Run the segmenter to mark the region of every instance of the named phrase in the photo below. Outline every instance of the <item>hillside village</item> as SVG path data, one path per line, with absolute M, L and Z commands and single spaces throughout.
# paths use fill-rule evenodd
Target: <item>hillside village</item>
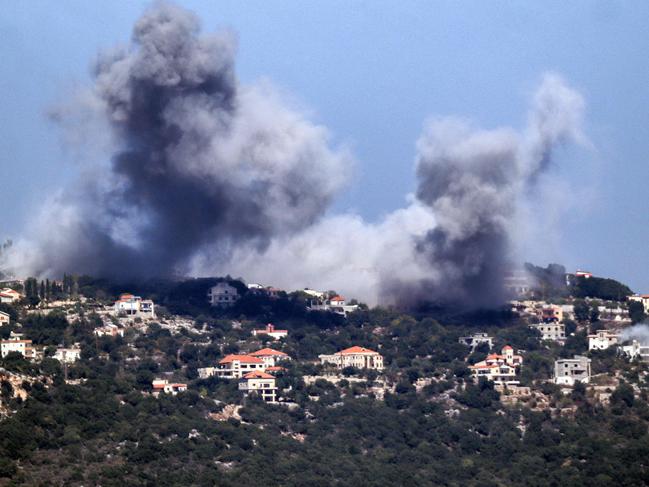
M 298 290 L 288 291 L 227 278 L 143 284 L 127 290 L 87 277 L 66 276 L 62 281 L 15 280 L 2 283 L 0 310 L 2 392 L 0 410 L 5 425 L 20 419 L 32 405 L 55 395 L 101 394 L 119 402 L 118 408 L 168 408 L 174 403 L 198 424 L 223 424 L 227 430 L 238 424 L 273 430 L 301 444 L 323 433 L 310 433 L 309 421 L 320 422 L 338 409 L 386 407 L 391 410 L 444 417 L 450 426 L 463 424 L 477 410 L 503 415 L 512 434 L 524 439 L 539 421 L 559 422 L 577 418 L 584 411 L 612 411 L 622 406 L 640 408 L 627 418 L 624 428 L 640 428 L 645 439 L 649 412 L 649 334 L 644 334 L 641 323 L 649 312 L 649 295 L 634 294 L 622 284 L 579 271 L 551 284 L 538 267 L 536 281 L 519 276 L 508 281 L 513 298 L 497 312 L 437 313 L 418 311 L 407 314 L 395 309 L 367 306 L 333 291 Z M 39 443 L 0 463 L 0 475 L 12 476 L 21 471 L 24 479 L 35 480 L 45 467 L 35 464 L 28 449 L 48 447 Z M 236 472 L 236 465 L 245 465 L 246 450 L 216 464 L 217 472 Z M 123 446 L 134 456 L 144 447 L 123 438 Z M 96 464 L 103 465 L 108 457 L 98 445 Z M 157 431 L 151 441 L 158 445 L 169 432 Z M 187 433 L 190 439 L 208 434 L 197 427 Z M 473 433 L 470 441 L 488 442 L 490 437 Z M 62 468 L 62 477 L 80 475 Z

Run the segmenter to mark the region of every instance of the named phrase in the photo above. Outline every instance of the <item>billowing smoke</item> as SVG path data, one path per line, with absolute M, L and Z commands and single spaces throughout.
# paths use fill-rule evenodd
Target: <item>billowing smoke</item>
M 277 241 L 263 254 L 240 253 L 230 266 L 237 274 L 289 286 L 298 282 L 312 287 L 331 288 L 351 293 L 368 301 L 409 306 L 424 302 L 476 307 L 500 304 L 506 298 L 503 286 L 504 275 L 515 260 L 515 252 L 523 225 L 520 212 L 527 198 L 539 196 L 535 190 L 539 177 L 551 167 L 551 155 L 558 145 L 568 141 L 584 142 L 581 127 L 584 105 L 582 97 L 556 74 L 546 74 L 534 97 L 527 127 L 522 133 L 510 128 L 483 130 L 474 127 L 469 121 L 453 117 L 431 119 L 426 125 L 417 145 L 416 167 L 418 182 L 416 194 L 408 207 L 393 213 L 377 224 L 369 224 L 351 215 L 329 218 L 287 241 Z
M 416 170 L 418 184 L 407 206 L 372 224 L 355 215 L 324 216 L 334 196 L 345 182 L 350 159 L 345 151 L 330 148 L 327 130 L 308 121 L 300 110 L 290 107 L 268 84 L 241 85 L 234 72 L 235 43 L 231 34 L 200 35 L 198 21 L 190 12 L 159 2 L 136 23 L 131 44 L 100 57 L 94 72 L 95 83 L 90 92 L 57 112 L 57 117 L 72 134 L 67 140 L 83 141 L 89 118 L 98 118 L 106 127 L 113 150 L 110 164 L 86 167 L 80 184 L 53 197 L 35 226 L 37 238 L 17 246 L 12 255 L 23 273 L 85 272 L 97 275 L 156 276 L 183 273 L 194 275 L 237 275 L 253 281 L 294 289 L 305 286 L 338 290 L 369 302 L 408 305 L 423 301 L 484 307 L 502 302 L 504 274 L 513 259 L 522 226 L 521 208 L 551 164 L 554 149 L 566 141 L 584 142 L 581 127 L 584 104 L 582 97 L 555 74 L 546 74 L 533 99 L 525 131 L 506 128 L 482 131 L 466 120 L 452 117 L 430 119 L 417 143 Z
M 54 197 L 36 227 L 38 244 L 20 257 L 31 254 L 30 271 L 56 273 L 79 271 L 103 275 L 158 276 L 184 272 L 190 258 L 207 246 L 222 263 L 233 246 L 244 244 L 263 250 L 274 236 L 290 234 L 311 224 L 323 214 L 335 193 L 344 182 L 349 159 L 345 152 L 330 149 L 326 129 L 308 122 L 300 112 L 287 106 L 266 82 L 246 87 L 237 82 L 234 70 L 235 40 L 228 32 L 207 36 L 200 34 L 198 21 L 192 13 L 166 3 L 156 3 L 135 25 L 131 45 L 102 55 L 94 68 L 94 87 L 80 98 L 84 102 L 57 112 L 68 130 L 83 132 L 88 106 L 109 126 L 114 149 L 109 170 L 94 167 L 78 186 Z
M 622 342 L 634 340 L 643 345 L 649 345 L 649 325 L 645 324 L 636 324 L 636 325 L 626 328 L 620 333 L 620 341 Z

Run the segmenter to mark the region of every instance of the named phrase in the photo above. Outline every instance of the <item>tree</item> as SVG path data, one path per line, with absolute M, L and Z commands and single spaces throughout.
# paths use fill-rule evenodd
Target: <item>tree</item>
M 630 301 L 628 305 L 629 315 L 633 323 L 639 323 L 644 321 L 648 317 L 645 313 L 643 304 L 639 302 L 635 301 Z

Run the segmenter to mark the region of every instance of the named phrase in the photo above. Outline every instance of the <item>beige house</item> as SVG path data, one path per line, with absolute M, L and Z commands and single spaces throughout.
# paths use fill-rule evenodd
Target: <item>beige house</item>
M 10 324 L 10 316 L 8 313 L 0 311 L 0 326 L 6 325 Z
M 501 354 L 489 354 L 484 361 L 479 362 L 469 367 L 474 378 L 484 378 L 492 381 L 497 384 L 516 384 L 519 382 L 515 378 L 517 373 L 517 369 L 522 365 L 523 361 L 522 356 L 515 354 L 511 346 L 506 345 L 501 350 Z
M 223 308 L 231 307 L 237 302 L 240 297 L 236 288 L 225 282 L 219 282 L 208 290 L 207 296 L 211 306 Z
M 10 352 L 17 352 L 27 359 L 31 359 L 35 357 L 35 352 L 32 346 L 32 340 L 22 339 L 22 335 L 11 332 L 9 339 L 0 341 L 0 354 L 2 358 L 6 357 Z
M 5 288 L 0 291 L 0 303 L 6 303 L 11 304 L 18 301 L 22 298 L 22 295 L 18 292 L 10 288 Z
M 124 337 L 124 329 L 120 328 L 116 325 L 112 324 L 109 324 L 103 327 L 97 328 L 94 330 L 94 334 L 99 337 L 104 336 L 109 336 L 113 337 L 120 336 Z
M 540 323 L 531 325 L 529 327 L 537 330 L 541 333 L 541 340 L 546 340 L 551 341 L 562 342 L 566 340 L 565 331 L 565 326 L 563 323 L 551 322 L 544 322 Z
M 260 370 L 247 373 L 239 380 L 239 390 L 244 392 L 247 394 L 255 393 L 259 395 L 263 401 L 271 403 L 277 402 L 277 394 L 278 390 L 276 385 L 276 381 L 275 377 Z
M 157 379 L 152 381 L 153 395 L 157 397 L 161 393 L 170 394 L 176 396 L 179 392 L 183 392 L 187 390 L 187 384 L 183 383 L 169 383 L 169 381 L 165 379 Z
M 118 315 L 122 315 L 145 318 L 155 318 L 155 306 L 152 300 L 143 300 L 140 296 L 136 296 L 131 294 L 122 294 L 118 300 L 114 304 L 114 312 Z
M 218 364 L 215 373 L 218 377 L 225 378 L 240 378 L 249 372 L 256 371 L 264 371 L 266 367 L 265 362 L 260 358 L 247 355 L 239 355 L 234 354 L 225 356 Z
M 319 357 L 322 364 L 331 364 L 340 369 L 347 367 L 351 367 L 380 370 L 384 369 L 383 358 L 378 352 L 359 346 L 354 346 L 331 355 L 320 355 Z

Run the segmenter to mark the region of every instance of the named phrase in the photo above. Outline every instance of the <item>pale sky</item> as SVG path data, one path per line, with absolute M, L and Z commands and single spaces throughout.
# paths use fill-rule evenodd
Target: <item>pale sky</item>
M 239 37 L 238 74 L 243 82 L 266 78 L 310 110 L 312 119 L 328 127 L 337 143 L 348 145 L 356 161 L 355 176 L 330 212 L 355 212 L 372 221 L 404 205 L 405 195 L 414 190 L 413 160 L 416 140 L 429 116 L 457 115 L 471 118 L 481 127 L 523 127 L 531 94 L 545 71 L 558 72 L 586 98 L 586 132 L 593 149 L 563 151 L 552 171 L 581 202 L 562 214 L 551 244 L 532 249 L 530 259 L 541 266 L 553 261 L 624 281 L 637 291 L 649 292 L 647 241 L 649 237 L 645 188 L 649 173 L 646 155 L 649 151 L 649 3 L 640 1 L 446 2 L 318 1 L 186 1 L 178 2 L 199 15 L 205 32 L 230 27 Z M 0 208 L 0 238 L 17 237 L 47 195 L 74 179 L 79 167 L 61 146 L 61 132 L 44 116 L 48 108 L 64 100 L 76 86 L 90 84 L 89 68 L 98 51 L 128 41 L 133 23 L 150 2 L 0 0 L 0 191 L 4 203 Z

